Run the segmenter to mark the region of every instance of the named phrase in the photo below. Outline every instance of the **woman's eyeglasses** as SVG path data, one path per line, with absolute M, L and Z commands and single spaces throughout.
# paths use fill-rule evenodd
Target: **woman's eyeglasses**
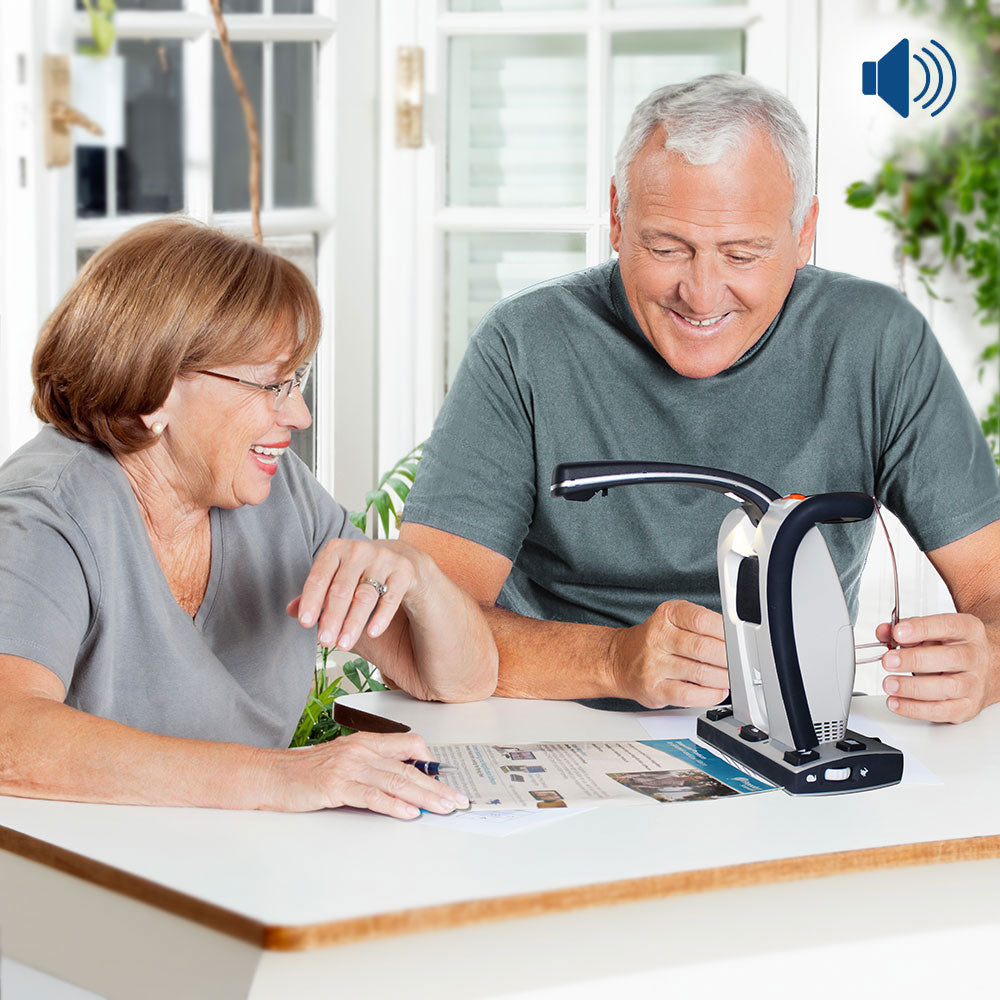
M 311 362 L 296 370 L 294 377 L 278 383 L 268 384 L 263 384 L 229 375 L 206 370 L 196 370 L 197 374 L 207 375 L 239 384 L 248 387 L 266 391 L 272 393 L 274 410 L 280 410 L 294 388 L 298 388 L 304 391 L 311 369 Z

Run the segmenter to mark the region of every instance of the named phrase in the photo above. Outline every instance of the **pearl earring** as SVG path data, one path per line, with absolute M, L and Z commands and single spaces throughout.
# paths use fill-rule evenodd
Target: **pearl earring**
M 166 426 L 161 422 L 157 421 L 152 424 L 150 428 L 151 431 L 154 435 L 158 436 L 162 434 Z

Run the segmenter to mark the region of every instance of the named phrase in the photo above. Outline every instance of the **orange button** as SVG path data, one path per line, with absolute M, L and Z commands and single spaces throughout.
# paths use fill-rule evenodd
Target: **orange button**
M 785 499 L 794 499 L 803 500 L 807 498 L 804 495 L 792 493 L 788 495 Z

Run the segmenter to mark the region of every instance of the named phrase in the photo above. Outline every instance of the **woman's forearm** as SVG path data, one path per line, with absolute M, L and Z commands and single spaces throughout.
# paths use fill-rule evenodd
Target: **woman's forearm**
M 242 745 L 160 736 L 79 711 L 47 697 L 24 697 L 7 704 L 0 712 L 0 794 L 71 801 L 146 805 L 203 806 L 232 809 L 275 808 L 267 799 L 271 791 L 272 752 Z
M 466 797 L 405 763 L 412 759 L 426 759 L 428 749 L 419 735 L 360 733 L 301 750 L 269 749 L 155 735 L 72 709 L 59 701 L 43 697 L 24 697 L 8 703 L 0 712 L 0 794 L 43 799 L 117 804 L 306 811 L 349 805 L 381 812 L 404 820 L 417 817 L 421 809 L 441 813 L 469 807 Z

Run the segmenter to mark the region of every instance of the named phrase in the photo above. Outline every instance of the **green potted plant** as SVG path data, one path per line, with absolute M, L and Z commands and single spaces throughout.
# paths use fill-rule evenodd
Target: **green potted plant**
M 333 712 L 336 699 L 347 693 L 387 690 L 378 678 L 376 668 L 362 657 L 353 658 L 342 665 L 338 675 L 331 657 L 335 651 L 319 645 L 313 686 L 290 745 L 294 747 L 307 746 L 325 742 L 353 731 L 334 721 Z M 378 539 L 380 526 L 384 538 L 389 538 L 391 524 L 398 529 L 403 506 L 413 482 L 423 445 L 420 444 L 395 463 L 392 468 L 381 477 L 377 486 L 366 494 L 364 509 L 349 515 L 351 521 L 360 531 L 366 531 L 371 520 L 371 537 Z M 344 681 L 349 682 L 350 688 L 344 688 Z

